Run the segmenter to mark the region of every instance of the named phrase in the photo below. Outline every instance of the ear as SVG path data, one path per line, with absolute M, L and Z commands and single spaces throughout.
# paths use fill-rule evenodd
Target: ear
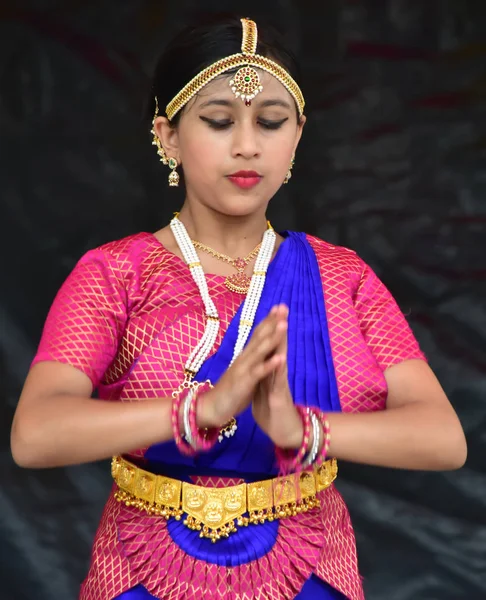
M 295 154 L 302 135 L 304 126 L 306 121 L 306 116 L 302 115 L 298 124 L 297 127 L 295 142 L 294 149 L 294 156 Z
M 168 158 L 175 158 L 179 164 L 181 164 L 179 150 L 179 140 L 177 128 L 172 126 L 167 118 L 159 116 L 154 120 L 154 129 L 166 153 Z

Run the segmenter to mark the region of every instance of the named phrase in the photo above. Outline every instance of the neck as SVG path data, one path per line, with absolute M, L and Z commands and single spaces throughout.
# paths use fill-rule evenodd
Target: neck
M 254 247 L 262 241 L 263 234 L 267 228 L 267 221 L 263 210 L 253 214 L 242 217 L 224 215 L 204 206 L 194 207 L 186 202 L 180 211 L 179 218 L 185 226 L 191 238 L 211 247 L 216 250 L 230 256 L 240 256 L 248 254 Z

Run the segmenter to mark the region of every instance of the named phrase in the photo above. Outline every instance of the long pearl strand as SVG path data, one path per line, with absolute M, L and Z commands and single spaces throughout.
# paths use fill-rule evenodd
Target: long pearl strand
M 184 225 L 176 216 L 170 221 L 170 226 L 185 261 L 198 288 L 205 307 L 207 321 L 203 336 L 188 358 L 185 367 L 186 378 L 193 378 L 209 355 L 215 343 L 219 331 L 220 319 L 216 308 L 209 294 L 206 277 L 195 248 Z M 230 367 L 242 351 L 247 341 L 253 325 L 263 289 L 269 264 L 273 255 L 276 239 L 275 231 L 270 226 L 264 234 L 262 244 L 256 260 L 247 296 L 244 303 L 239 324 L 238 335 L 230 365 Z M 231 436 L 236 431 L 236 425 L 233 425 Z
M 171 221 L 170 226 L 184 258 L 189 267 L 192 276 L 200 292 L 205 308 L 207 321 L 205 331 L 201 339 L 190 355 L 185 366 L 186 373 L 197 373 L 206 359 L 215 343 L 219 330 L 220 321 L 217 310 L 210 296 L 205 275 L 198 256 L 185 227 L 181 221 L 176 217 Z
M 276 237 L 275 233 L 273 229 L 268 229 L 265 233 L 263 239 L 262 246 L 256 260 L 247 296 L 245 300 L 239 324 L 238 337 L 235 346 L 231 365 L 239 355 L 243 349 L 246 343 L 253 325 L 256 312 L 258 308 L 264 285 L 268 268 L 274 249 Z

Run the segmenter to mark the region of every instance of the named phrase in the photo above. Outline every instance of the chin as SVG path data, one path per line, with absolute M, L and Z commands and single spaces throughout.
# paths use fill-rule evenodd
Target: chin
M 221 207 L 220 212 L 226 216 L 230 217 L 239 218 L 247 218 L 259 213 L 266 211 L 266 204 L 262 207 L 261 205 L 254 207 L 247 207 L 249 206 L 239 208 L 234 206 L 227 206 Z
M 240 197 L 239 198 L 229 199 L 225 199 L 225 201 L 212 206 L 214 209 L 227 216 L 236 217 L 248 217 L 258 212 L 265 212 L 268 204 L 268 200 L 263 200 L 259 198 L 252 198 L 248 197 L 244 198 Z

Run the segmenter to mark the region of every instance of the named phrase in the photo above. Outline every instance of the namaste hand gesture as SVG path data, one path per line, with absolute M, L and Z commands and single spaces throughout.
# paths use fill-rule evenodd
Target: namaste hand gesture
M 233 364 L 224 374 L 212 390 L 200 397 L 197 409 L 197 422 L 199 427 L 220 427 L 227 423 L 232 417 L 236 416 L 249 406 L 256 394 L 261 395 L 257 391 L 259 385 L 272 380 L 274 373 L 286 371 L 280 376 L 276 377 L 276 382 L 283 388 L 282 382 L 286 380 L 287 315 L 288 311 L 286 307 L 273 310 L 255 329 L 247 345 Z M 262 399 L 256 412 L 260 426 L 266 426 L 269 415 L 264 399 Z M 272 394 L 272 398 L 276 403 L 276 408 L 280 409 L 280 394 Z M 271 426 L 274 427 L 275 410 L 271 412 L 272 418 Z M 286 400 L 292 406 L 292 401 L 289 391 Z M 277 439 L 281 440 L 285 436 L 277 435 Z
M 297 448 L 302 444 L 303 428 L 301 417 L 295 407 L 288 383 L 287 348 L 288 308 L 284 305 L 279 305 L 274 307 L 270 313 L 269 318 L 275 318 L 277 330 L 282 331 L 281 339 L 273 354 L 279 365 L 257 385 L 252 405 L 253 416 L 263 431 L 271 438 L 275 445 L 284 448 Z
M 220 427 L 247 408 L 253 400 L 252 409 L 255 420 L 276 445 L 285 448 L 298 448 L 302 442 L 303 428 L 301 419 L 294 405 L 287 378 L 287 327 L 288 308 L 283 304 L 274 307 L 266 318 L 258 325 L 244 350 L 211 391 L 202 396 L 198 404 L 198 414 L 197 419 L 199 427 Z

